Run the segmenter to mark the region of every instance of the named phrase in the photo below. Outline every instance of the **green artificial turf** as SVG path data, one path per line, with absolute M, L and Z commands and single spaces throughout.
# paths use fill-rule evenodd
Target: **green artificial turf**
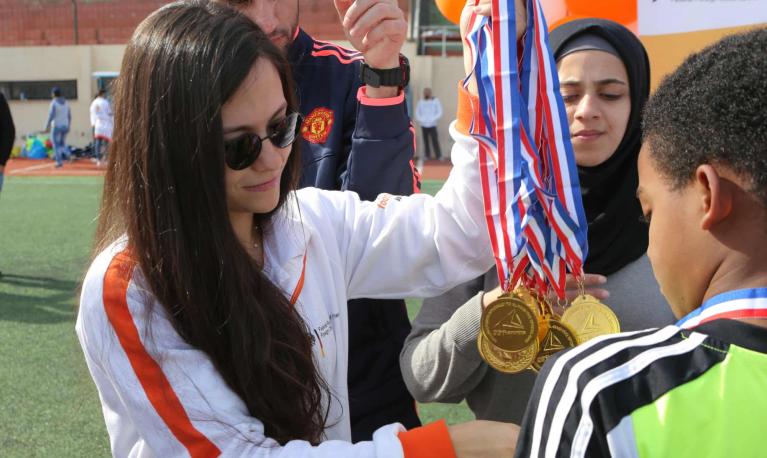
M 0 451 L 6 457 L 59 456 L 109 456 L 109 447 L 97 393 L 89 377 L 74 330 L 76 296 L 79 282 L 88 262 L 102 180 L 94 177 L 59 177 L 55 178 L 7 177 L 0 198 L 0 280 L 0 368 Z

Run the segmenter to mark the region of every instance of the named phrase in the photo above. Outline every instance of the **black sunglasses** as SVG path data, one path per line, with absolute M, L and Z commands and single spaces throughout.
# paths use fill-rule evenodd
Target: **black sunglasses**
M 234 170 L 242 170 L 248 167 L 256 161 L 262 150 L 263 142 L 268 139 L 272 144 L 278 148 L 285 148 L 291 145 L 297 137 L 301 124 L 301 115 L 297 111 L 289 114 L 277 123 L 268 127 L 266 137 L 262 138 L 255 134 L 246 134 L 237 138 L 224 142 L 225 159 L 227 166 Z

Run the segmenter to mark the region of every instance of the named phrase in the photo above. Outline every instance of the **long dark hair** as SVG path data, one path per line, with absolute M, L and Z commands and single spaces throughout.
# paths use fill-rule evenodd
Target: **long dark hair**
M 115 128 L 97 233 L 96 253 L 127 232 L 129 250 L 140 268 L 149 290 L 166 310 L 177 332 L 189 343 L 207 354 L 230 388 L 242 398 L 251 415 L 264 422 L 266 434 L 281 443 L 294 439 L 320 442 L 328 410 L 323 398 L 329 392 L 314 365 L 310 337 L 302 319 L 281 290 L 266 277 L 238 240 L 228 217 L 224 180 L 224 159 L 221 108 L 250 72 L 257 59 L 265 59 L 277 67 L 289 106 L 296 108 L 288 65 L 280 52 L 251 21 L 228 7 L 204 0 L 175 2 L 158 10 L 140 24 L 127 47 L 115 89 Z M 268 231 L 270 220 L 296 185 L 300 161 L 296 141 L 283 173 L 278 208 L 268 215 L 254 215 L 254 223 Z

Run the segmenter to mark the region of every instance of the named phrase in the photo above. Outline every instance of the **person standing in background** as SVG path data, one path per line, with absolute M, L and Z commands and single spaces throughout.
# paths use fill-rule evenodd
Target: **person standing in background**
M 94 154 L 97 161 L 97 165 L 101 165 L 102 158 L 106 156 L 107 149 L 112 137 L 113 123 L 113 118 L 111 106 L 109 102 L 105 97 L 106 93 L 105 89 L 100 89 L 96 97 L 90 105 L 90 120 L 94 135 Z
M 64 156 L 69 154 L 66 148 L 66 137 L 70 129 L 71 119 L 71 110 L 65 98 L 62 96 L 61 91 L 58 87 L 53 87 L 52 94 L 53 99 L 50 105 L 48 117 L 45 129 L 45 132 L 51 132 L 51 124 L 53 124 L 52 139 L 54 147 L 54 156 L 56 163 L 56 168 L 61 167 Z
M 425 147 L 425 155 L 426 159 L 431 159 L 431 147 L 433 146 L 435 153 L 435 158 L 442 161 L 437 125 L 443 113 L 439 99 L 433 96 L 431 88 L 424 88 L 423 97 L 418 103 L 416 109 L 416 121 L 421 125 L 423 140 Z

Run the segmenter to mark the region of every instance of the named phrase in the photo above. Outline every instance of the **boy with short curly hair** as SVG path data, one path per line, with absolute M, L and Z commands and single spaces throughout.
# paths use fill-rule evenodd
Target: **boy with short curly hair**
M 656 277 L 679 322 L 667 328 L 604 336 L 551 358 L 544 367 L 531 397 L 517 448 L 517 456 L 758 456 L 763 454 L 764 426 L 767 422 L 767 190 L 767 81 L 767 61 L 762 50 L 767 49 L 767 28 L 726 38 L 689 58 L 661 84 L 645 108 L 644 143 L 639 158 L 639 198 L 649 226 L 649 256 Z

